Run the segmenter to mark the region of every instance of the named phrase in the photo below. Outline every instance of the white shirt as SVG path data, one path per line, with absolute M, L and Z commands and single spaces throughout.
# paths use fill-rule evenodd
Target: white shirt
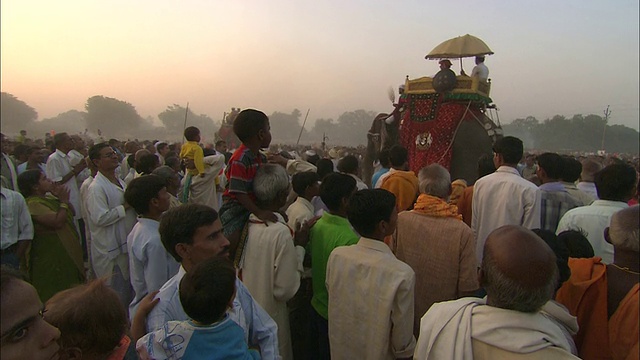
M 63 177 L 73 171 L 73 168 L 71 164 L 71 159 L 69 155 L 64 153 L 58 149 L 53 153 L 49 157 L 46 164 L 46 176 L 54 182 L 58 182 L 62 180 Z M 72 176 L 64 185 L 69 191 L 69 202 L 73 205 L 74 209 L 80 209 L 80 198 L 78 185 L 76 180 L 76 176 Z M 73 218 L 80 219 L 80 213 L 78 210 Z
M 478 77 L 480 81 L 486 82 L 488 80 L 489 72 L 488 68 L 487 67 L 484 63 L 479 63 L 473 68 L 472 72 L 471 77 Z
M 293 232 L 285 223 L 282 215 L 275 213 L 278 218 L 278 223 L 269 222 L 268 226 L 254 215 L 250 214 L 247 239 L 240 267 L 243 282 L 254 298 L 267 312 L 274 320 L 278 327 L 278 339 L 280 354 L 284 360 L 293 360 L 293 354 L 289 322 L 289 311 L 286 304 L 296 293 L 300 285 L 300 275 L 298 271 L 298 262 L 293 237 Z
M 216 190 L 215 179 L 224 165 L 224 155 L 219 154 L 204 157 L 203 162 L 205 165 L 204 176 L 197 175 L 192 177 L 192 181 L 190 186 L 188 203 L 190 203 L 206 205 L 215 209 L 219 209 L 218 197 Z
M 482 261 L 484 245 L 487 237 L 493 230 L 505 225 L 519 225 L 531 229 L 540 228 L 541 216 L 541 190 L 529 181 L 522 178 L 515 168 L 507 166 L 500 166 L 495 173 L 483 177 L 475 182 L 472 203 L 472 229 L 476 238 L 476 254 L 479 265 Z
M 109 181 L 102 173 L 98 172 L 87 191 L 87 211 L 89 215 L 92 240 L 91 247 L 91 254 L 94 270 L 98 277 L 111 275 L 116 258 L 121 254 L 127 253 L 126 239 L 136 220 L 135 212 L 131 209 L 124 210 L 124 192 L 126 187 L 123 181 L 118 178 L 121 188 Z M 129 279 L 128 262 L 120 265 L 124 278 Z
M 127 247 L 129 255 L 129 270 L 131 282 L 134 292 L 134 298 L 129 306 L 129 313 L 130 319 L 133 319 L 139 303 L 149 292 L 158 290 L 172 277 L 178 272 L 179 264 L 175 260 L 166 250 L 161 241 L 159 231 L 159 222 L 155 220 L 139 217 L 136 224 L 127 237 Z
M 313 204 L 302 196 L 298 196 L 296 200 L 286 209 L 286 214 L 288 218 L 288 226 L 295 231 L 298 227 L 314 217 L 314 208 Z
M 595 256 L 601 257 L 603 263 L 608 264 L 612 263 L 614 251 L 613 246 L 604 239 L 604 229 L 609 226 L 612 215 L 617 212 L 628 207 L 627 203 L 615 201 L 603 200 L 596 200 L 591 205 L 576 208 L 571 210 L 564 214 L 559 223 L 556 233 L 558 234 L 566 230 L 580 230 L 584 232 L 594 251 Z
M 326 284 L 328 292 L 328 326 L 331 356 L 334 359 L 393 359 L 413 356 L 416 341 L 413 335 L 415 274 L 411 267 L 396 258 L 384 242 L 362 237 L 356 245 L 339 247 L 332 251 L 327 264 Z
M 22 240 L 32 240 L 34 233 L 33 223 L 25 200 L 21 194 L 15 191 L 2 187 L 1 186 L 0 191 L 1 206 L 0 209 L 1 223 L 0 244 L 0 248 L 4 250 Z
M 600 199 L 598 197 L 597 190 L 594 182 L 580 182 L 577 184 L 577 188 L 582 191 L 586 193 L 590 196 L 595 200 L 596 200 Z
M 17 182 L 17 176 L 16 169 L 14 163 L 11 158 L 7 155 L 3 153 L 2 154 L 2 158 L 0 161 L 3 161 L 3 167 L 7 169 L 8 169 L 9 173 L 8 174 L 11 178 L 11 179 L 6 178 L 6 174 L 5 177 L 8 182 L 10 180 L 10 183 L 6 184 L 8 186 L 12 186 L 14 191 L 19 191 L 19 188 Z
M 89 221 L 89 216 L 87 210 L 87 202 L 88 194 L 87 194 L 89 186 L 90 186 L 94 179 L 94 178 L 90 176 L 80 185 L 80 208 L 79 210 L 82 217 L 85 221 L 85 225 L 89 226 L 90 222 Z M 87 235 L 90 236 L 90 230 Z
M 228 311 L 229 317 L 243 329 L 246 343 L 251 347 L 259 346 L 262 359 L 279 359 L 277 334 L 278 330 L 275 322 L 254 300 L 248 290 L 240 280 L 236 278 L 236 295 L 233 301 L 232 308 Z M 151 332 L 162 328 L 167 322 L 172 320 L 181 321 L 189 319 L 181 304 L 179 296 L 179 283 L 186 273 L 181 265 L 177 274 L 167 281 L 162 287 L 156 297 L 160 300 L 147 317 L 147 332 Z

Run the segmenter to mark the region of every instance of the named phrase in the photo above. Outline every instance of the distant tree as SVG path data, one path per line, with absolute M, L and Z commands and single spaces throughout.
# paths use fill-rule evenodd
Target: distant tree
M 321 118 L 316 120 L 312 129 L 310 135 L 312 142 L 317 143 L 322 143 L 322 137 L 326 135 L 329 139 L 329 141 L 332 141 L 333 133 L 337 134 L 338 130 L 338 126 L 333 119 L 325 119 Z
M 34 123 L 38 116 L 36 110 L 21 100 L 20 100 L 10 93 L 2 92 L 0 95 L 0 115 L 1 121 L 0 125 L 3 132 L 10 134 L 17 133 L 21 130 L 29 127 Z
M 219 127 L 212 118 L 205 114 L 196 115 L 191 108 L 187 109 L 177 104 L 169 106 L 162 113 L 158 114 L 158 117 L 161 121 L 166 129 L 169 137 L 172 138 L 181 139 L 184 131 L 185 117 L 185 112 L 187 120 L 186 126 L 194 126 L 200 129 L 203 141 L 208 142 L 213 142 L 215 138 L 215 133 Z
M 81 133 L 87 128 L 86 117 L 87 113 L 82 111 L 74 110 L 69 110 L 51 118 L 47 118 L 34 123 L 34 130 L 39 134 L 53 130 L 57 132 L 66 132 L 74 134 Z
M 334 141 L 341 144 L 347 144 L 354 146 L 366 144 L 367 140 L 366 135 L 371 126 L 373 120 L 377 114 L 377 112 L 361 110 L 357 110 L 355 111 L 345 112 L 337 119 L 338 129 L 338 133 L 333 135 Z
M 137 133 L 142 119 L 133 105 L 127 102 L 113 98 L 97 95 L 87 99 L 85 106 L 87 112 L 86 119 L 88 129 L 94 133 L 101 129 L 104 138 L 115 137 L 121 137 L 123 138 L 130 137 Z
M 273 138 L 272 143 L 295 143 L 300 133 L 303 119 L 301 119 L 302 114 L 298 109 L 294 109 L 289 115 L 281 112 L 275 112 L 269 116 L 272 138 Z M 306 138 L 304 130 L 302 135 Z

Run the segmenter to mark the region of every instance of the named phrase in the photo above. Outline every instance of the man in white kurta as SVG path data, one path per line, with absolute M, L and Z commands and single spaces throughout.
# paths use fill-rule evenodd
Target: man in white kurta
M 51 181 L 61 183 L 69 190 L 69 199 L 75 210 L 80 208 L 80 199 L 79 188 L 77 183 L 76 176 L 82 172 L 86 167 L 86 162 L 76 162 L 75 165 L 72 165 L 69 153 L 74 147 L 74 140 L 66 133 L 59 133 L 54 136 L 54 143 L 56 147 L 56 151 L 49 156 L 46 165 L 46 175 Z M 74 218 L 76 221 L 81 218 L 80 211 L 76 211 Z
M 298 260 L 294 243 L 294 232 L 286 223 L 282 215 L 276 212 L 277 222 L 271 222 L 265 223 L 252 213 L 249 218 L 247 239 L 239 266 L 241 279 L 257 303 L 261 305 L 274 320 L 278 327 L 278 342 L 281 356 L 283 360 L 293 359 L 293 355 L 287 301 L 294 297 L 300 286 L 300 274 L 298 270 Z M 254 189 L 257 199 L 257 204 L 262 210 L 272 211 L 276 210 L 284 205 L 289 191 L 289 185 L 288 176 L 284 168 L 275 164 L 266 164 L 259 169 L 254 179 Z
M 107 144 L 96 144 L 89 152 L 89 156 L 97 167 L 98 172 L 87 190 L 87 211 L 89 215 L 92 242 L 91 243 L 91 255 L 93 269 L 97 277 L 107 276 L 107 282 L 119 295 L 125 306 L 129 305 L 131 294 L 129 279 L 129 266 L 126 242 L 127 236 L 136 221 L 135 212 L 124 202 L 125 183 L 115 175 L 115 170 L 119 165 L 117 154 Z
M 298 270 L 298 262 L 293 237 L 293 231 L 288 227 L 281 214 L 277 213 L 278 223 L 265 223 L 252 214 L 249 219 L 249 227 L 241 273 L 242 280 L 254 298 L 267 312 L 274 320 L 278 326 L 278 341 L 282 360 L 293 359 L 289 319 L 289 313 L 287 303 L 296 293 L 300 285 L 300 274 Z
M 484 246 L 487 236 L 494 230 L 505 225 L 519 225 L 529 229 L 539 228 L 541 219 L 541 192 L 539 188 L 529 181 L 522 178 L 516 168 L 517 164 L 523 153 L 523 145 L 521 140 L 508 136 L 498 141 L 494 147 L 494 163 L 497 169 L 495 173 L 483 177 L 475 183 L 472 202 L 472 229 L 476 238 L 476 254 L 479 266 L 482 260 Z
M 224 155 L 220 154 L 204 156 L 203 160 L 205 167 L 204 173 L 193 177 L 189 190 L 189 198 L 188 203 L 199 204 L 209 206 L 219 211 L 220 206 L 216 189 L 215 180 L 221 170 L 224 166 Z

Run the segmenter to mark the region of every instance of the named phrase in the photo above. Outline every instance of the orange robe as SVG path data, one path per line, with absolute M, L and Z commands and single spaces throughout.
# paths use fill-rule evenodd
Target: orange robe
M 568 308 L 569 312 L 578 318 L 579 330 L 575 340 L 579 356 L 584 359 L 638 359 L 639 313 L 639 285 L 637 284 L 632 288 L 621 302 L 612 317 L 608 320 L 607 307 L 607 291 L 608 287 L 606 265 L 601 262 L 601 258 L 595 257 L 593 258 L 581 259 L 569 258 L 569 265 L 571 272 L 571 276 L 557 292 L 556 300 Z
M 398 212 L 406 210 L 412 207 L 418 195 L 418 179 L 413 171 L 394 171 L 384 178 L 380 188 L 390 191 L 396 196 L 396 205 Z
M 472 206 L 473 190 L 474 186 L 472 185 L 464 189 L 464 190 L 458 201 L 457 205 L 459 214 L 462 215 L 463 221 L 471 228 L 472 216 Z

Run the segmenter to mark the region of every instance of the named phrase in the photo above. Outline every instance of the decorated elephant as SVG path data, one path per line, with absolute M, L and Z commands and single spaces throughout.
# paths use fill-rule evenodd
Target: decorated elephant
M 373 164 L 382 148 L 398 144 L 407 148 L 409 155 L 409 165 L 411 170 L 417 173 L 422 167 L 436 162 L 449 170 L 453 179 L 465 179 L 469 185 L 474 183 L 477 177 L 477 160 L 483 153 L 491 154 L 493 142 L 502 136 L 502 129 L 487 116 L 488 109 L 494 108 L 488 95 L 488 85 L 466 76 L 458 76 L 458 87 L 450 92 L 442 93 L 436 92 L 431 85 L 432 78 L 423 78 L 406 81 L 406 103 L 398 117 L 401 121 L 385 122 L 389 115 L 379 114 L 374 120 L 368 138 L 367 150 L 363 166 L 363 178 L 370 181 L 373 170 Z

